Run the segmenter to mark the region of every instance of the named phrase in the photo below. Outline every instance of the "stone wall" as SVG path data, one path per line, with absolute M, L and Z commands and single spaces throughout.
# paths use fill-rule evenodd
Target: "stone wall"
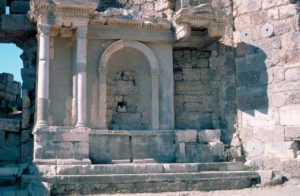
M 142 112 L 138 110 L 138 105 L 140 96 L 138 91 L 143 90 L 138 88 L 136 77 L 135 71 L 122 71 L 118 72 L 112 80 L 112 84 L 108 84 L 111 91 L 112 92 L 108 92 L 108 106 L 107 111 L 108 109 L 107 115 L 108 114 L 107 118 L 109 125 L 108 124 L 109 129 L 117 130 L 120 129 L 124 130 L 131 129 L 149 129 L 149 115 L 145 116 Z
M 245 148 L 245 154 L 250 165 L 254 165 L 261 169 L 272 168 L 284 169 L 295 175 L 300 175 L 299 170 L 300 165 L 296 158 L 299 154 L 300 120 L 300 70 L 299 45 L 300 41 L 299 22 L 299 2 L 290 0 L 273 1 L 269 0 L 264 1 L 260 0 L 253 1 L 249 0 L 242 1 L 238 0 L 234 0 L 234 23 L 235 59 L 236 69 L 238 122 L 237 126 L 239 136 Z M 290 172 L 291 166 L 295 169 L 295 172 Z
M 178 49 L 174 50 L 174 70 L 175 92 L 175 124 L 177 129 L 205 129 L 218 128 L 219 125 L 217 121 L 218 111 L 218 96 L 214 96 L 218 93 L 218 87 L 217 83 L 219 80 L 215 70 L 209 65 L 209 60 L 210 52 L 198 50 L 193 50 L 186 48 L 188 49 Z
M 162 1 L 160 0 L 100 0 L 98 6 L 98 11 L 104 11 L 108 9 L 109 8 L 118 8 L 129 9 L 137 12 L 141 12 L 146 16 L 155 16 L 156 14 L 155 10 L 159 9 L 159 7 Z
M 35 92 L 36 70 L 36 52 L 37 48 L 36 35 L 36 27 L 27 18 L 27 13 L 29 10 L 29 0 L 14 0 L 12 1 L 0 0 L 0 12 L 1 16 L 0 23 L 0 43 L 13 43 L 24 51 L 20 57 L 23 62 L 23 67 L 21 70 L 22 79 L 23 79 L 22 87 L 13 82 L 12 76 L 5 74 L 1 76 L 8 79 L 6 85 L 6 92 L 3 98 L 3 89 L 1 89 L 1 81 L 0 84 L 0 99 L 2 108 L 6 111 L 4 116 L 3 111 L 0 122 L 0 165 L 10 163 L 31 162 L 33 150 L 32 149 L 33 142 L 32 141 L 33 136 L 31 134 L 34 121 L 35 105 Z M 12 111 L 12 108 L 17 108 L 23 110 L 22 114 L 14 115 L 7 115 L 7 112 Z M 16 95 L 20 98 L 21 88 L 22 88 L 22 99 L 15 100 Z M 6 13 L 6 8 L 9 7 L 9 13 Z

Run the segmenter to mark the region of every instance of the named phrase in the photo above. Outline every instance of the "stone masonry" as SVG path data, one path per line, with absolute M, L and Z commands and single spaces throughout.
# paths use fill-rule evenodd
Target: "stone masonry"
M 0 179 L 9 170 L 10 177 L 15 176 L 8 184 L 21 182 L 19 188 L 28 190 L 28 194 L 96 194 L 102 191 L 106 193 L 181 190 L 193 190 L 198 188 L 206 190 L 233 188 L 246 188 L 258 182 L 258 174 L 254 171 L 242 171 L 246 168 L 258 170 L 277 170 L 289 177 L 300 176 L 300 18 L 300 2 L 295 0 L 100 0 L 67 1 L 63 0 L 0 0 L 0 42 L 13 43 L 23 50 L 22 86 L 14 81 L 11 74 L 0 74 L 0 166 L 11 164 L 20 171 L 17 175 L 14 169 L 0 168 Z M 279 172 L 265 171 L 269 179 L 275 178 Z M 243 161 L 246 166 L 227 163 L 223 161 Z M 25 169 L 26 174 L 19 178 Z M 22 109 L 22 113 L 13 113 Z

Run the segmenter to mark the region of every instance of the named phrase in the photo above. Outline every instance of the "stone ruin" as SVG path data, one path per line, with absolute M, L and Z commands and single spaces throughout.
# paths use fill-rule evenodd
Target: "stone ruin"
M 0 194 L 31 195 L 86 195 L 104 193 L 123 193 L 231 189 L 246 188 L 258 183 L 271 184 L 282 176 L 293 177 L 300 176 L 300 120 L 300 62 L 299 51 L 300 37 L 299 2 L 291 0 L 272 1 L 268 0 L 107 0 L 9 0 L 0 0 L 1 23 L 0 42 L 14 43 L 23 50 L 22 87 L 8 74 L 0 74 L 0 187 Z M 10 12 L 4 13 L 8 5 Z

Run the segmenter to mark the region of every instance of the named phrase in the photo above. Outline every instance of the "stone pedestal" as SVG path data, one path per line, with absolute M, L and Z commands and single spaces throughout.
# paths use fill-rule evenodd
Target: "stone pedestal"
M 82 164 L 91 164 L 89 157 L 89 129 L 82 129 L 67 127 L 51 127 L 47 128 L 43 128 L 37 129 L 35 133 L 34 146 L 34 163 L 39 164 L 55 165 Z

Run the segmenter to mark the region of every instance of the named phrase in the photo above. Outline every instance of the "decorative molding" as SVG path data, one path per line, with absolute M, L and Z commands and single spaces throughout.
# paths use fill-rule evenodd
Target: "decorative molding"
M 184 7 L 175 13 L 173 20 L 174 20 L 174 26 L 177 40 L 185 40 L 192 36 L 191 35 L 192 28 L 199 29 L 208 29 L 208 37 L 213 38 L 221 38 L 225 33 L 225 17 L 221 16 L 221 12 L 212 6 L 211 4 L 205 3 L 198 6 L 193 7 L 189 6 L 190 7 Z
M 100 63 L 99 62 L 99 67 L 106 67 L 109 60 L 114 53 L 122 49 L 127 48 L 133 48 L 138 50 L 142 52 L 146 57 L 148 59 L 151 70 L 158 70 L 160 69 L 159 66 L 157 59 L 155 55 L 149 47 L 137 41 L 120 40 L 118 41 L 117 41 L 112 44 L 103 52 Z

